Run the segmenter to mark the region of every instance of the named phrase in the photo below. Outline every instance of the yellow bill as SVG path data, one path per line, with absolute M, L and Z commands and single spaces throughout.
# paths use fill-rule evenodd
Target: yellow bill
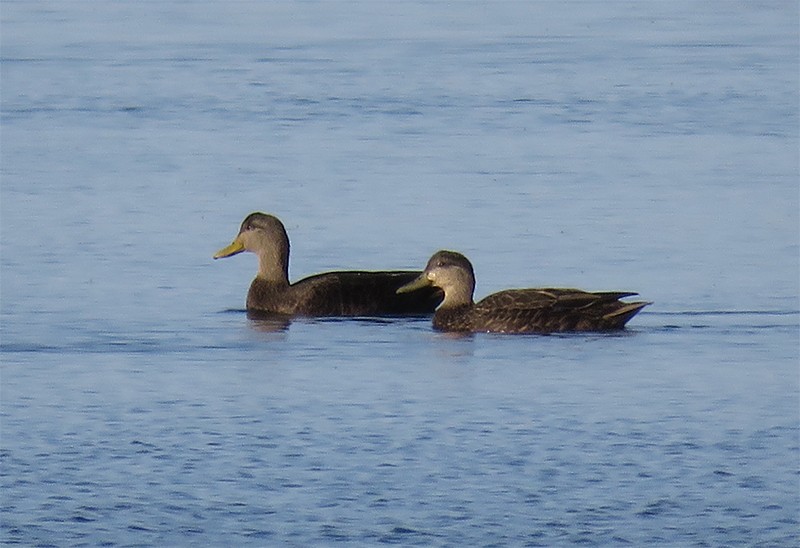
M 395 291 L 399 294 L 411 292 L 431 285 L 431 281 L 427 278 L 426 273 L 423 272 L 422 274 L 407 284 L 402 286 Z
M 213 258 L 216 259 L 228 257 L 245 251 L 245 246 L 238 237 L 229 245 L 221 249 L 214 254 Z

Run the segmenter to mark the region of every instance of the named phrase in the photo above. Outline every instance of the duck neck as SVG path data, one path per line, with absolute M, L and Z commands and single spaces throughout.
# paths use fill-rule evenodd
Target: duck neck
M 457 287 L 449 288 L 445 292 L 444 298 L 439 308 L 442 309 L 450 309 L 473 305 L 472 292 L 470 288 L 466 286 L 462 287 Z
M 259 268 L 257 278 L 262 280 L 281 285 L 289 286 L 288 275 L 288 254 L 284 254 L 274 249 L 267 249 L 258 254 L 259 264 Z

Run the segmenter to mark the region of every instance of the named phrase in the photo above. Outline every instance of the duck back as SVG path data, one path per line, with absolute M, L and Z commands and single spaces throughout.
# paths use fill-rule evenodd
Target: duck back
M 321 274 L 303 279 L 287 287 L 256 278 L 251 285 L 247 302 L 248 309 L 281 314 L 308 316 L 365 316 L 424 315 L 431 314 L 442 300 L 442 291 L 435 288 L 425 288 L 405 294 L 397 294 L 395 290 L 420 275 L 415 271 L 340 271 Z

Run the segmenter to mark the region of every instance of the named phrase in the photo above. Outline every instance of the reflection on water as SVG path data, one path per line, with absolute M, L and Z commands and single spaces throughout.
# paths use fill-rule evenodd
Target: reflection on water
M 253 329 L 260 332 L 271 333 L 286 331 L 291 323 L 291 317 L 286 315 L 265 313 L 254 310 L 249 310 L 245 312 L 250 321 L 249 324 Z

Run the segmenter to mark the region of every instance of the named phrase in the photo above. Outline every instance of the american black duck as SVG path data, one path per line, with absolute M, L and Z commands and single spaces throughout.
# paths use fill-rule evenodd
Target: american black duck
M 247 216 L 242 223 L 238 234 L 230 245 L 220 250 L 214 255 L 215 259 L 231 256 L 246 251 L 255 253 L 259 260 L 258 272 L 249 289 L 246 304 L 248 311 L 252 312 L 296 316 L 366 316 L 431 314 L 442 299 L 442 290 L 431 287 L 399 295 L 396 290 L 419 276 L 420 271 L 339 271 L 313 275 L 290 285 L 288 277 L 289 241 L 285 228 L 279 219 L 271 215 L 256 212 Z
M 547 333 L 577 331 L 608 331 L 622 329 L 626 323 L 649 302 L 623 302 L 618 299 L 637 294 L 630 292 L 588 292 L 576 289 L 548 288 L 504 290 L 490 295 L 475 304 L 473 297 L 475 282 L 473 267 L 467 258 L 460 253 L 442 250 L 434 254 L 427 264 L 423 273 L 415 280 L 397 290 L 402 293 L 430 286 L 441 288 L 444 292 L 444 300 L 434 314 L 433 325 L 437 330 L 453 332 Z

